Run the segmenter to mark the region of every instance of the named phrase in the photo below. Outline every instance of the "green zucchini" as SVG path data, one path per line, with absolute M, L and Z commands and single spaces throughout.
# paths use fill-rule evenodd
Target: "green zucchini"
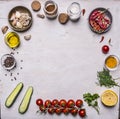
M 19 110 L 18 108 L 19 113 L 24 114 L 27 110 L 29 106 L 30 102 L 33 92 L 33 87 L 31 86 L 29 86 L 25 94 L 21 103 L 20 102 Z
M 14 89 L 10 94 L 6 100 L 5 102 L 5 106 L 9 108 L 10 107 L 12 106 L 16 99 L 18 95 L 21 91 L 23 87 L 23 83 L 21 81 Z

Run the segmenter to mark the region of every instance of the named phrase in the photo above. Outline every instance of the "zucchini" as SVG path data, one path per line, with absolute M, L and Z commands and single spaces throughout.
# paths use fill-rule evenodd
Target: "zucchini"
M 33 87 L 31 86 L 29 86 L 20 104 L 19 109 L 18 108 L 19 113 L 24 114 L 27 110 L 29 106 L 30 102 L 33 92 Z
M 17 97 L 21 91 L 23 87 L 23 83 L 21 81 L 14 89 L 10 94 L 6 100 L 5 102 L 5 106 L 8 108 L 12 106 L 15 101 Z

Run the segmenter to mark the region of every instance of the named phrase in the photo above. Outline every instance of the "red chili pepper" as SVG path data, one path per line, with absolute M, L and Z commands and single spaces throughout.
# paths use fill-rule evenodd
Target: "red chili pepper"
M 82 11 L 83 17 L 86 11 L 84 8 Z
M 100 42 L 100 43 L 104 40 L 104 36 L 102 36 Z
M 108 41 L 110 46 L 112 46 L 111 42 L 111 38 L 110 37 L 109 41 Z

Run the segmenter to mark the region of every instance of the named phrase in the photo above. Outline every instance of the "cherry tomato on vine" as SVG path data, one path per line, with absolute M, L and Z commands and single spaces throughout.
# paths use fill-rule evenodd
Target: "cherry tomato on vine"
M 79 110 L 79 114 L 81 117 L 85 117 L 86 115 L 86 110 L 85 109 L 81 109 Z
M 43 104 L 43 100 L 42 99 L 38 99 L 37 98 L 36 103 L 38 106 L 42 106 Z
M 57 115 L 58 113 L 58 115 L 62 113 L 62 109 L 61 108 L 57 108 L 55 111 Z
M 109 46 L 108 45 L 104 45 L 102 48 L 102 52 L 105 54 L 107 54 L 109 51 Z
M 80 99 L 79 98 L 76 102 L 76 106 L 80 108 L 83 104 L 83 101 Z
M 53 114 L 55 111 L 55 109 L 53 108 L 48 108 L 48 112 L 49 114 Z
M 46 112 L 46 107 L 43 105 L 39 107 L 40 111 L 45 112 Z
M 63 99 L 61 99 L 59 103 L 60 106 L 62 107 L 66 107 L 67 103 L 67 101 Z
M 69 108 L 65 108 L 61 111 L 66 115 L 70 112 Z
M 69 101 L 68 99 L 67 106 L 67 107 L 71 108 L 75 106 L 75 101 L 71 99 Z
M 50 100 L 46 100 L 45 103 L 45 107 L 48 107 L 46 108 L 51 107 L 51 105 L 52 105 Z
M 78 110 L 77 108 L 73 108 L 71 111 L 71 114 L 75 116 L 76 114 L 77 116 Z
M 52 100 L 52 105 L 56 107 L 59 105 L 59 101 L 57 99 L 53 99 L 55 100 Z

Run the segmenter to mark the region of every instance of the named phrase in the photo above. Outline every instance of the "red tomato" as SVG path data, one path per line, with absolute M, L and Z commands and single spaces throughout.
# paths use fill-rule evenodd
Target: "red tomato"
M 66 100 L 62 99 L 61 99 L 59 103 L 60 106 L 62 107 L 66 107 L 67 103 Z
M 58 115 L 62 113 L 62 109 L 61 108 L 57 108 L 55 111 L 57 115 L 58 113 Z
M 46 107 L 44 105 L 39 107 L 40 111 L 45 112 L 46 112 Z
M 49 108 L 48 111 L 49 114 L 53 114 L 55 111 L 55 109 L 53 108 Z
M 70 99 L 69 101 L 68 99 L 67 106 L 67 107 L 71 108 L 75 106 L 75 104 L 74 100 Z
M 107 54 L 109 51 L 109 46 L 108 45 L 104 45 L 102 48 L 102 52 L 105 54 Z
M 77 108 L 73 108 L 71 111 L 71 114 L 75 116 L 76 114 L 77 116 L 78 110 Z
M 66 115 L 70 112 L 69 108 L 64 108 L 62 112 Z
M 86 115 L 86 110 L 85 109 L 81 109 L 79 110 L 79 114 L 81 117 L 85 117 Z
M 38 99 L 37 98 L 36 103 L 38 106 L 42 106 L 43 104 L 43 100 L 42 99 Z
M 79 98 L 76 102 L 76 106 L 80 108 L 83 104 L 83 101 L 80 99 Z
M 51 101 L 50 100 L 46 100 L 45 103 L 45 107 L 48 107 L 46 108 L 51 107 Z
M 52 102 L 52 105 L 56 107 L 59 105 L 59 101 L 56 99 L 55 98 Z

